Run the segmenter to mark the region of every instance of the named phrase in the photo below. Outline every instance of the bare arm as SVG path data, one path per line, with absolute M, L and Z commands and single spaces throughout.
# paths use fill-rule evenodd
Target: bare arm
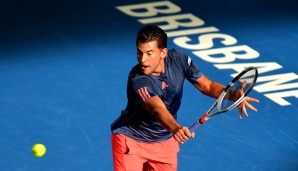
M 145 101 L 144 108 L 148 111 L 160 122 L 163 127 L 172 133 L 174 138 L 180 143 L 183 143 L 187 141 L 190 137 L 194 137 L 194 132 L 192 135 L 190 132 L 187 127 L 182 127 L 175 119 L 172 115 L 167 109 L 165 105 L 161 99 L 157 96 L 153 96 Z
M 210 80 L 205 76 L 204 75 L 202 76 L 194 82 L 193 83 L 194 86 L 201 92 L 209 97 L 218 98 L 225 87 L 223 85 L 216 82 Z M 258 103 L 259 101 L 260 100 L 250 97 L 246 97 L 244 101 L 239 105 L 238 106 L 239 112 L 239 116 L 241 120 L 243 112 L 245 116 L 248 116 L 248 111 L 247 113 L 246 107 L 247 107 L 252 110 L 252 111 L 257 112 L 257 109 L 248 102 L 254 102 Z
M 194 82 L 193 83 L 193 84 L 199 91 L 208 96 L 214 98 L 218 98 L 225 87 L 223 85 L 213 81 L 209 80 L 206 76 L 202 75 L 201 77 Z

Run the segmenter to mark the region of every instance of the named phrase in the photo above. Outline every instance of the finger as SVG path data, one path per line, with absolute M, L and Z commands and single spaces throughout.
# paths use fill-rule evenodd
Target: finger
M 238 106 L 239 116 L 240 119 L 244 118 L 242 117 L 243 113 L 243 107 L 245 106 L 246 100 L 245 98 Z
M 248 117 L 248 114 L 245 106 L 241 107 L 244 108 L 242 110 L 245 116 Z
M 180 143 L 183 144 L 184 142 L 177 133 L 176 135 L 175 133 L 174 138 L 175 140 Z
M 238 108 L 239 114 L 239 118 L 242 119 L 242 107 L 240 107 Z
M 248 101 L 255 102 L 257 102 L 258 104 L 259 100 L 251 97 L 246 97 L 247 102 Z
M 188 140 L 189 138 L 185 133 L 183 129 L 181 129 L 176 133 L 178 140 L 179 138 L 180 142 L 184 142 Z
M 250 109 L 255 112 L 257 112 L 257 109 L 249 103 L 247 101 L 245 105 Z
M 189 138 L 190 137 L 191 137 L 190 131 L 188 136 L 186 133 L 187 132 L 182 132 L 181 135 L 182 139 L 184 142 L 188 140 Z
M 244 89 L 247 84 L 247 83 L 246 79 L 245 81 L 242 82 L 244 83 L 242 83 L 240 88 L 243 89 Z
M 192 132 L 191 134 L 191 138 L 194 138 L 195 136 L 195 132 Z
M 180 143 L 180 139 L 178 138 L 176 134 L 173 135 L 173 136 L 176 141 Z
M 187 128 L 189 127 L 184 127 L 182 128 L 184 132 L 183 132 L 189 139 L 192 135 L 189 129 Z
M 185 135 L 181 135 L 181 139 L 184 143 L 185 142 L 190 138 Z

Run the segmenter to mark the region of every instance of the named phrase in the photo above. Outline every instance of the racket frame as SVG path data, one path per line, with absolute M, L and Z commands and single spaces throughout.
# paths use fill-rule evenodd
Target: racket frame
M 245 98 L 250 92 L 253 88 L 256 82 L 258 76 L 258 72 L 257 68 L 253 67 L 247 67 L 240 73 L 230 81 L 230 82 L 225 88 L 221 94 L 217 99 L 215 102 L 207 112 L 199 119 L 192 125 L 189 128 L 190 132 L 194 132 L 197 128 L 212 117 L 213 117 L 219 114 L 227 112 L 231 110 L 235 107 L 239 105 Z M 229 107 L 225 109 L 216 111 L 217 112 L 212 113 L 213 110 L 217 107 L 221 105 L 222 100 L 225 96 L 226 94 L 234 84 L 237 81 L 245 74 L 251 70 L 255 70 L 255 75 L 252 82 L 250 86 L 244 94 Z

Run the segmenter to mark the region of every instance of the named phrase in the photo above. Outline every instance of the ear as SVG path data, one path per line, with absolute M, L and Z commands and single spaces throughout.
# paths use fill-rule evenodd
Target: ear
M 168 52 L 168 49 L 167 48 L 163 48 L 161 51 L 161 58 L 163 59 L 167 56 Z

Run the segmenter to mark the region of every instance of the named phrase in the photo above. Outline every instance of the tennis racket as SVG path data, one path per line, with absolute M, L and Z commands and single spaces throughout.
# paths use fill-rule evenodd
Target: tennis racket
M 195 131 L 195 130 L 209 119 L 219 114 L 221 114 L 230 111 L 241 103 L 249 93 L 251 91 L 255 84 L 258 76 L 258 72 L 257 68 L 253 67 L 248 67 L 240 73 L 234 78 L 232 80 L 227 86 L 209 110 L 199 119 L 191 126 L 190 125 L 189 129 L 191 133 Z

